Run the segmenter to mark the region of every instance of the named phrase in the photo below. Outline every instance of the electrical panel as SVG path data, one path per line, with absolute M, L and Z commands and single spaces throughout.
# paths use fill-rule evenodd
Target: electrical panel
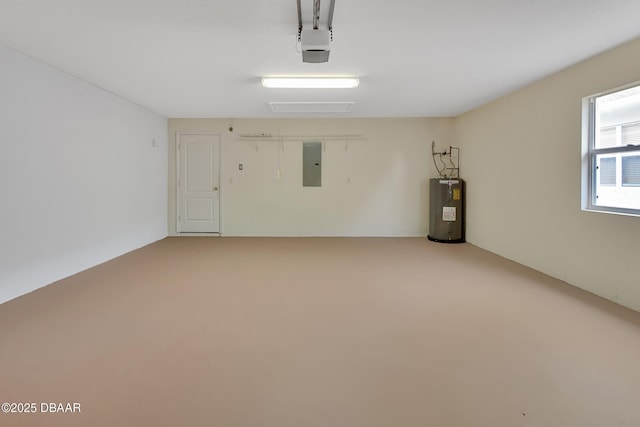
M 321 187 L 322 165 L 322 143 L 318 142 L 303 142 L 303 187 Z

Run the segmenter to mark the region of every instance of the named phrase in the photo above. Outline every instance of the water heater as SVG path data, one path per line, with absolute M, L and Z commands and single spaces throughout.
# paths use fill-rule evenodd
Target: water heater
M 448 243 L 461 243 L 465 241 L 464 234 L 463 200 L 464 192 L 464 181 L 459 178 L 432 178 L 429 185 L 430 197 L 429 226 L 429 232 L 428 239 L 432 241 Z
M 432 142 L 432 157 L 439 177 L 430 179 L 429 192 L 430 192 L 429 229 L 428 240 L 447 243 L 461 243 L 465 241 L 464 230 L 464 182 L 460 177 L 460 161 L 459 148 L 452 147 L 440 152 L 435 150 L 435 142 Z

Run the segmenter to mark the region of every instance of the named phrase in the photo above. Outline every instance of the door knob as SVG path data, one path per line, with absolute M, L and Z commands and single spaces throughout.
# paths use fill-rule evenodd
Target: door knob
M 219 189 L 216 185 L 214 188 L 213 186 L 213 191 L 217 191 Z

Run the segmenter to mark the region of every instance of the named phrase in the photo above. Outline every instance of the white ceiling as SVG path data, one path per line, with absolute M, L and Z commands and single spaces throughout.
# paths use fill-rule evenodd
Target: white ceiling
M 334 37 L 328 64 L 303 64 L 297 44 L 297 12 L 295 0 L 0 0 L 0 43 L 24 53 L 168 117 L 281 117 L 270 110 L 268 102 L 357 102 L 351 111 L 336 116 L 346 117 L 455 116 L 524 85 L 640 35 L 640 0 L 335 0 Z M 290 90 L 264 89 L 260 84 L 261 75 L 359 75 L 359 88 L 342 90 Z M 301 0 L 305 8 L 313 2 Z

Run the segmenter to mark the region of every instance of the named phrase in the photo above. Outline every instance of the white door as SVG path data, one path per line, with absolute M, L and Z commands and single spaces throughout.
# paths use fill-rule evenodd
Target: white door
M 179 134 L 177 143 L 179 164 L 178 165 L 178 221 L 177 226 L 178 232 L 212 233 L 220 233 L 219 147 L 220 143 L 219 135 L 207 134 Z

